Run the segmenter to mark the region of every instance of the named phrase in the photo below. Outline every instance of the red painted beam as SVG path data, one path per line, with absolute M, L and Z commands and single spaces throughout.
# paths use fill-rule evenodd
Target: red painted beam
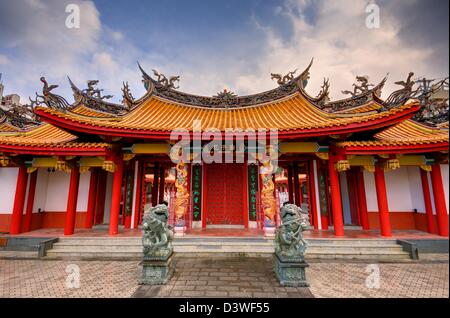
M 345 154 L 365 155 L 388 154 L 392 154 L 419 153 L 430 152 L 447 151 L 449 147 L 449 142 L 440 142 L 442 143 L 426 144 L 408 145 L 400 146 L 402 145 L 392 146 L 348 146 L 340 148 L 344 150 Z

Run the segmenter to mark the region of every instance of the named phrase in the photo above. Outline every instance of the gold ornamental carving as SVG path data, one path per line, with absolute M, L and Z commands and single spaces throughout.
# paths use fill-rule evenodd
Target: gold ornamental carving
M 176 166 L 176 178 L 175 183 L 176 191 L 175 210 L 175 214 L 177 223 L 182 220 L 187 210 L 189 201 L 189 193 L 187 187 L 188 183 L 187 182 L 188 172 L 187 167 L 183 161 L 180 161 Z
M 116 169 L 116 165 L 115 165 L 114 161 L 108 160 L 106 160 L 103 162 L 102 169 L 108 172 L 114 173 Z
M 338 172 L 342 172 L 350 169 L 350 165 L 349 160 L 340 160 L 335 163 L 335 168 Z
M 400 168 L 400 163 L 398 159 L 388 159 L 390 160 L 386 160 L 383 164 L 383 169 L 386 171 L 392 170 L 396 170 L 396 169 Z
M 10 158 L 11 157 L 5 156 L 0 156 L 0 166 L 5 167 L 9 165 L 11 161 Z
M 276 204 L 274 194 L 275 186 L 273 180 L 274 167 L 269 159 L 268 161 L 263 162 L 260 168 L 260 173 L 262 182 L 261 197 L 261 205 L 265 216 L 271 221 L 275 220 L 275 216 Z

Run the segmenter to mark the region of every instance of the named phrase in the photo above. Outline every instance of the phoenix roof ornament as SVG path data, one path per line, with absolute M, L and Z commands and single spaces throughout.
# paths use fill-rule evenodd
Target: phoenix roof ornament
M 406 81 L 398 81 L 394 83 L 403 87 L 398 90 L 393 92 L 386 100 L 384 104 L 388 109 L 394 107 L 405 104 L 410 98 L 412 98 L 417 94 L 418 90 L 412 90 L 415 83 L 412 77 L 415 74 L 412 72 L 410 72 L 407 77 Z
M 39 79 L 43 84 L 42 95 L 38 95 L 36 92 L 36 97 L 33 101 L 30 97 L 31 105 L 38 105 L 44 103 L 47 107 L 63 111 L 70 109 L 70 105 L 63 97 L 53 93 L 51 91 L 58 87 L 58 85 L 49 85 L 44 76 Z

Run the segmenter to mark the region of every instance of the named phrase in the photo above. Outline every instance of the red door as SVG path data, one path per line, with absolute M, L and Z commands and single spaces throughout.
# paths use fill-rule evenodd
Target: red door
M 206 164 L 206 185 L 207 189 L 206 200 L 206 225 L 244 225 L 244 199 L 243 194 L 244 180 L 242 164 Z

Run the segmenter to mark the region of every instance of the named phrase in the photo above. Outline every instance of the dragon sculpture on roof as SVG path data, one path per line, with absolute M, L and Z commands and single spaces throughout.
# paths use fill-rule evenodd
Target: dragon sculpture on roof
M 368 92 L 371 86 L 373 87 L 374 85 L 368 83 L 368 76 L 356 76 L 356 83 L 352 84 L 353 88 L 354 86 L 353 91 L 345 90 L 340 92 L 344 93 L 342 94 L 350 95 L 353 97 L 358 96 L 356 95 L 362 94 Z

